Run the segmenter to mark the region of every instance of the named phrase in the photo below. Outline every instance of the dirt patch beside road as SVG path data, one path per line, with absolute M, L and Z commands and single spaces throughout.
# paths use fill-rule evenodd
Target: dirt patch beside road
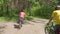
M 41 20 L 37 20 L 27 21 L 28 23 L 23 24 L 22 28 L 20 29 L 18 29 L 14 28 L 14 24 L 16 23 L 3 23 L 8 26 L 5 27 L 7 28 L 5 28 L 3 33 L 1 34 L 45 34 L 44 30 L 45 24 L 49 21 L 46 19 L 39 19 Z

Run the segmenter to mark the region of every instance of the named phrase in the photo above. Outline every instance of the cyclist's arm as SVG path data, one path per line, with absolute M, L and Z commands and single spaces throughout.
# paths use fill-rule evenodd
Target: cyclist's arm
M 48 24 L 51 23 L 52 18 L 53 20 L 54 14 L 53 12 L 52 14 L 48 23 Z
M 54 17 L 51 17 L 48 23 L 50 23 L 53 18 Z

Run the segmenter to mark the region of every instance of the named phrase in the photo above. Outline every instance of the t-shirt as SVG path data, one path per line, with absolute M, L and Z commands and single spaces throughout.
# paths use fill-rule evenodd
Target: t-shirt
M 55 20 L 55 25 L 56 25 L 60 24 L 60 10 L 57 10 L 53 11 L 51 18 L 52 16 Z
M 25 17 L 25 13 L 24 12 L 20 12 L 19 15 L 19 17 L 24 18 Z

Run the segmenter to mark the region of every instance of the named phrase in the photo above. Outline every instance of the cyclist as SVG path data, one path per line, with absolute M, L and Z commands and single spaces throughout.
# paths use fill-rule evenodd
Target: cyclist
M 19 20 L 17 21 L 17 25 L 13 25 L 20 29 L 22 27 L 22 23 L 23 25 L 24 23 L 25 11 L 23 8 L 20 12 L 19 10 Z
M 23 20 L 24 22 L 25 12 L 23 9 L 19 12 L 19 19 L 22 25 L 23 24 L 24 24 Z
M 60 32 L 59 33 L 60 29 L 60 5 L 57 5 L 55 9 L 57 10 L 53 11 L 52 15 L 47 25 L 52 22 L 49 22 L 53 19 L 55 19 L 55 24 L 54 28 L 55 30 L 55 34 L 59 34 Z

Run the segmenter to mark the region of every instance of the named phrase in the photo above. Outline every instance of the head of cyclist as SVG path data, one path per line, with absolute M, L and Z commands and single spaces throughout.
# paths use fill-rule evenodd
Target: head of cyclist
M 57 5 L 55 9 L 56 10 L 60 10 L 60 5 Z

